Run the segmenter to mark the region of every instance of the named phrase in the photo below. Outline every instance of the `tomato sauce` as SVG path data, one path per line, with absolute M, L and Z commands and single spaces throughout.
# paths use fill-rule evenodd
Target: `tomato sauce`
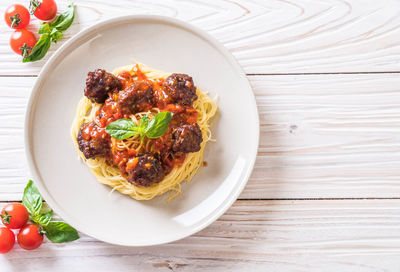
M 132 69 L 138 77 L 134 79 L 129 71 L 124 71 L 118 74 L 117 78 L 121 81 L 123 88 L 120 92 L 128 89 L 136 81 L 145 81 L 149 83 L 154 91 L 154 100 L 150 105 L 142 104 L 140 108 L 157 108 L 161 111 L 168 111 L 174 113 L 173 117 L 165 134 L 158 138 L 150 140 L 155 149 L 155 153 L 159 154 L 166 172 L 170 172 L 175 167 L 181 166 L 185 160 L 187 154 L 181 153 L 177 153 L 173 154 L 168 151 L 171 149 L 173 131 L 180 123 L 196 123 L 198 118 L 198 113 L 195 108 L 172 103 L 172 98 L 168 96 L 164 86 L 164 79 L 152 80 L 148 79 L 144 73 L 143 74 L 137 65 Z M 122 118 L 128 118 L 132 114 L 130 109 L 119 103 L 119 93 L 111 93 L 99 110 L 97 111 L 95 119 L 96 124 L 100 127 L 99 131 L 87 131 L 93 137 L 109 137 L 105 129 L 110 123 Z M 134 165 L 134 159 L 136 155 L 136 150 L 132 149 L 126 150 L 118 150 L 112 147 L 112 163 L 118 166 L 122 169 L 130 170 Z
M 91 139 L 108 139 L 110 136 L 106 133 L 105 129 L 94 125 L 88 125 L 90 126 L 86 126 L 82 131 L 82 135 L 83 139 L 87 140 L 87 141 Z

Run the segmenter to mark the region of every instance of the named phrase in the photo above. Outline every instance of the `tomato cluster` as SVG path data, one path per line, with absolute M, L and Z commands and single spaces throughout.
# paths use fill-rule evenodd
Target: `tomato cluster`
M 30 31 L 24 28 L 29 25 L 30 21 L 30 14 L 33 14 L 37 19 L 45 21 L 49 21 L 55 18 L 57 11 L 57 6 L 54 0 L 30 0 L 30 11 L 22 5 L 18 4 L 13 4 L 6 9 L 4 16 L 5 21 L 10 28 L 15 29 L 11 36 L 10 41 L 10 46 L 14 52 L 25 57 L 25 56 L 29 55 L 37 41 L 35 35 Z
M 17 240 L 20 247 L 29 250 L 35 249 L 40 246 L 43 240 L 43 232 L 40 226 L 33 224 L 28 224 L 29 215 L 28 211 L 24 205 L 20 203 L 10 203 L 5 206 L 0 214 L 2 222 L 6 227 L 0 227 L 0 253 L 6 253 L 12 249 L 15 243 L 15 235 L 12 229 L 20 229 L 17 235 Z

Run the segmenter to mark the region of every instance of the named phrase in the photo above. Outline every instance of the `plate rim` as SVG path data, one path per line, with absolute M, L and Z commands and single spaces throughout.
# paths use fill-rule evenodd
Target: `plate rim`
M 71 224 L 79 231 L 91 237 L 107 243 L 124 246 L 150 246 L 159 245 L 176 241 L 192 235 L 202 230 L 215 221 L 231 207 L 245 187 L 253 170 L 258 150 L 260 129 L 258 110 L 254 93 L 249 81 L 244 71 L 232 54 L 215 38 L 205 31 L 193 25 L 182 20 L 171 17 L 159 15 L 124 15 L 102 20 L 80 31 L 59 47 L 43 66 L 36 79 L 30 94 L 26 109 L 24 124 L 24 134 L 25 154 L 27 162 L 32 178 L 43 197 L 53 210 L 67 223 L 77 223 L 65 213 L 63 208 L 58 205 L 46 188 L 45 184 L 40 176 L 33 154 L 33 148 L 31 144 L 32 133 L 32 119 L 35 109 L 35 105 L 39 92 L 41 86 L 49 69 L 58 64 L 57 59 L 61 55 L 72 45 L 79 39 L 89 34 L 100 30 L 110 25 L 132 23 L 139 20 L 145 20 L 171 24 L 184 29 L 190 31 L 208 42 L 227 59 L 236 72 L 247 82 L 249 94 L 251 99 L 251 104 L 253 119 L 256 125 L 254 139 L 252 139 L 254 143 L 250 151 L 251 159 L 247 168 L 232 194 L 227 197 L 222 204 L 218 207 L 201 223 L 192 228 L 189 232 L 170 239 L 165 239 L 159 242 L 137 243 L 134 244 L 130 243 L 116 242 L 97 234 L 93 234 L 80 224 Z

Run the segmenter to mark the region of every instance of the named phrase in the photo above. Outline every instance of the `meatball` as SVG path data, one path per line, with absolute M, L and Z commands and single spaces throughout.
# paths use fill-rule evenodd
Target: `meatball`
M 120 92 L 118 98 L 118 102 L 122 107 L 127 108 L 129 112 L 133 112 L 144 111 L 150 109 L 153 103 L 154 97 L 154 92 L 152 88 L 148 82 L 144 81 L 135 81 L 130 87 L 125 90 Z
M 86 159 L 94 158 L 100 156 L 106 156 L 110 154 L 110 144 L 109 146 L 110 137 L 105 131 L 105 129 L 99 127 L 93 122 L 81 124 L 82 125 L 78 133 L 77 140 L 80 151 L 83 153 Z
M 153 154 L 145 153 L 135 158 L 134 160 L 138 160 L 135 167 L 131 170 L 127 170 L 127 179 L 129 182 L 139 186 L 147 187 L 162 180 L 164 176 L 164 171 L 162 167 L 160 160 L 156 158 Z
M 114 90 L 119 90 L 122 88 L 122 84 L 119 79 L 110 73 L 107 72 L 103 69 L 97 69 L 93 72 L 89 72 L 86 81 L 86 87 L 84 91 L 85 96 L 86 96 L 93 102 L 104 103 L 108 96 L 108 93 Z
M 188 75 L 184 74 L 176 74 L 174 73 L 166 78 L 164 85 L 166 88 L 166 93 L 172 98 L 173 102 L 177 103 L 184 106 L 191 106 L 193 102 L 198 98 L 196 94 L 196 88 L 193 82 L 193 78 Z
M 201 147 L 200 146 L 203 140 L 202 136 L 201 131 L 197 123 L 192 124 L 184 124 L 180 126 L 173 131 L 172 140 L 173 141 L 172 148 L 173 152 L 182 152 L 186 153 L 199 151 Z

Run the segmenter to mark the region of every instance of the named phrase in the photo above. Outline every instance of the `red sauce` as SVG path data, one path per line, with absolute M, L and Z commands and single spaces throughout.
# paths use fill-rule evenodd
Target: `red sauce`
M 84 140 L 97 139 L 105 139 L 109 137 L 104 128 L 99 127 L 91 125 L 87 126 L 86 126 L 84 130 L 82 132 L 82 136 Z
M 95 119 L 97 124 L 101 127 L 105 127 L 112 122 L 119 119 L 123 118 L 127 118 L 129 117 L 129 113 L 128 112 L 124 112 L 122 108 L 118 102 L 117 103 L 118 98 L 118 94 L 113 94 L 108 98 L 107 98 L 105 102 L 101 108 L 100 108 L 96 114 L 96 118 Z
M 147 76 L 140 70 L 138 64 L 137 64 L 133 67 L 133 71 L 136 73 L 137 77 L 137 80 L 148 80 Z
M 141 108 L 149 108 L 156 107 L 163 111 L 169 111 L 174 114 L 167 131 L 164 135 L 158 138 L 150 140 L 156 149 L 155 152 L 159 154 L 167 174 L 175 167 L 181 166 L 185 160 L 187 154 L 181 153 L 177 153 L 173 154 L 169 152 L 171 146 L 172 132 L 176 126 L 183 122 L 188 123 L 196 123 L 198 118 L 198 113 L 195 108 L 188 106 L 183 106 L 171 103 L 172 99 L 168 95 L 163 84 L 165 80 L 161 79 L 153 81 L 148 79 L 145 74 L 141 72 L 137 64 L 133 69 L 138 78 L 134 80 L 129 71 L 120 72 L 117 77 L 123 85 L 123 91 L 130 87 L 136 81 L 144 80 L 148 82 L 154 91 L 155 99 L 154 104 L 148 105 L 141 105 Z M 130 110 L 126 108 L 118 102 L 118 93 L 111 93 L 96 114 L 95 121 L 101 129 L 100 131 L 92 131 L 88 132 L 93 137 L 107 137 L 108 135 L 105 131 L 105 127 L 112 122 L 122 118 L 128 118 L 131 114 Z M 133 169 L 135 165 L 136 150 L 132 149 L 128 150 L 118 150 L 112 147 L 112 163 L 125 170 Z
M 121 81 L 123 88 L 125 88 L 133 83 L 133 79 L 129 71 L 123 71 L 117 75 L 117 78 Z

